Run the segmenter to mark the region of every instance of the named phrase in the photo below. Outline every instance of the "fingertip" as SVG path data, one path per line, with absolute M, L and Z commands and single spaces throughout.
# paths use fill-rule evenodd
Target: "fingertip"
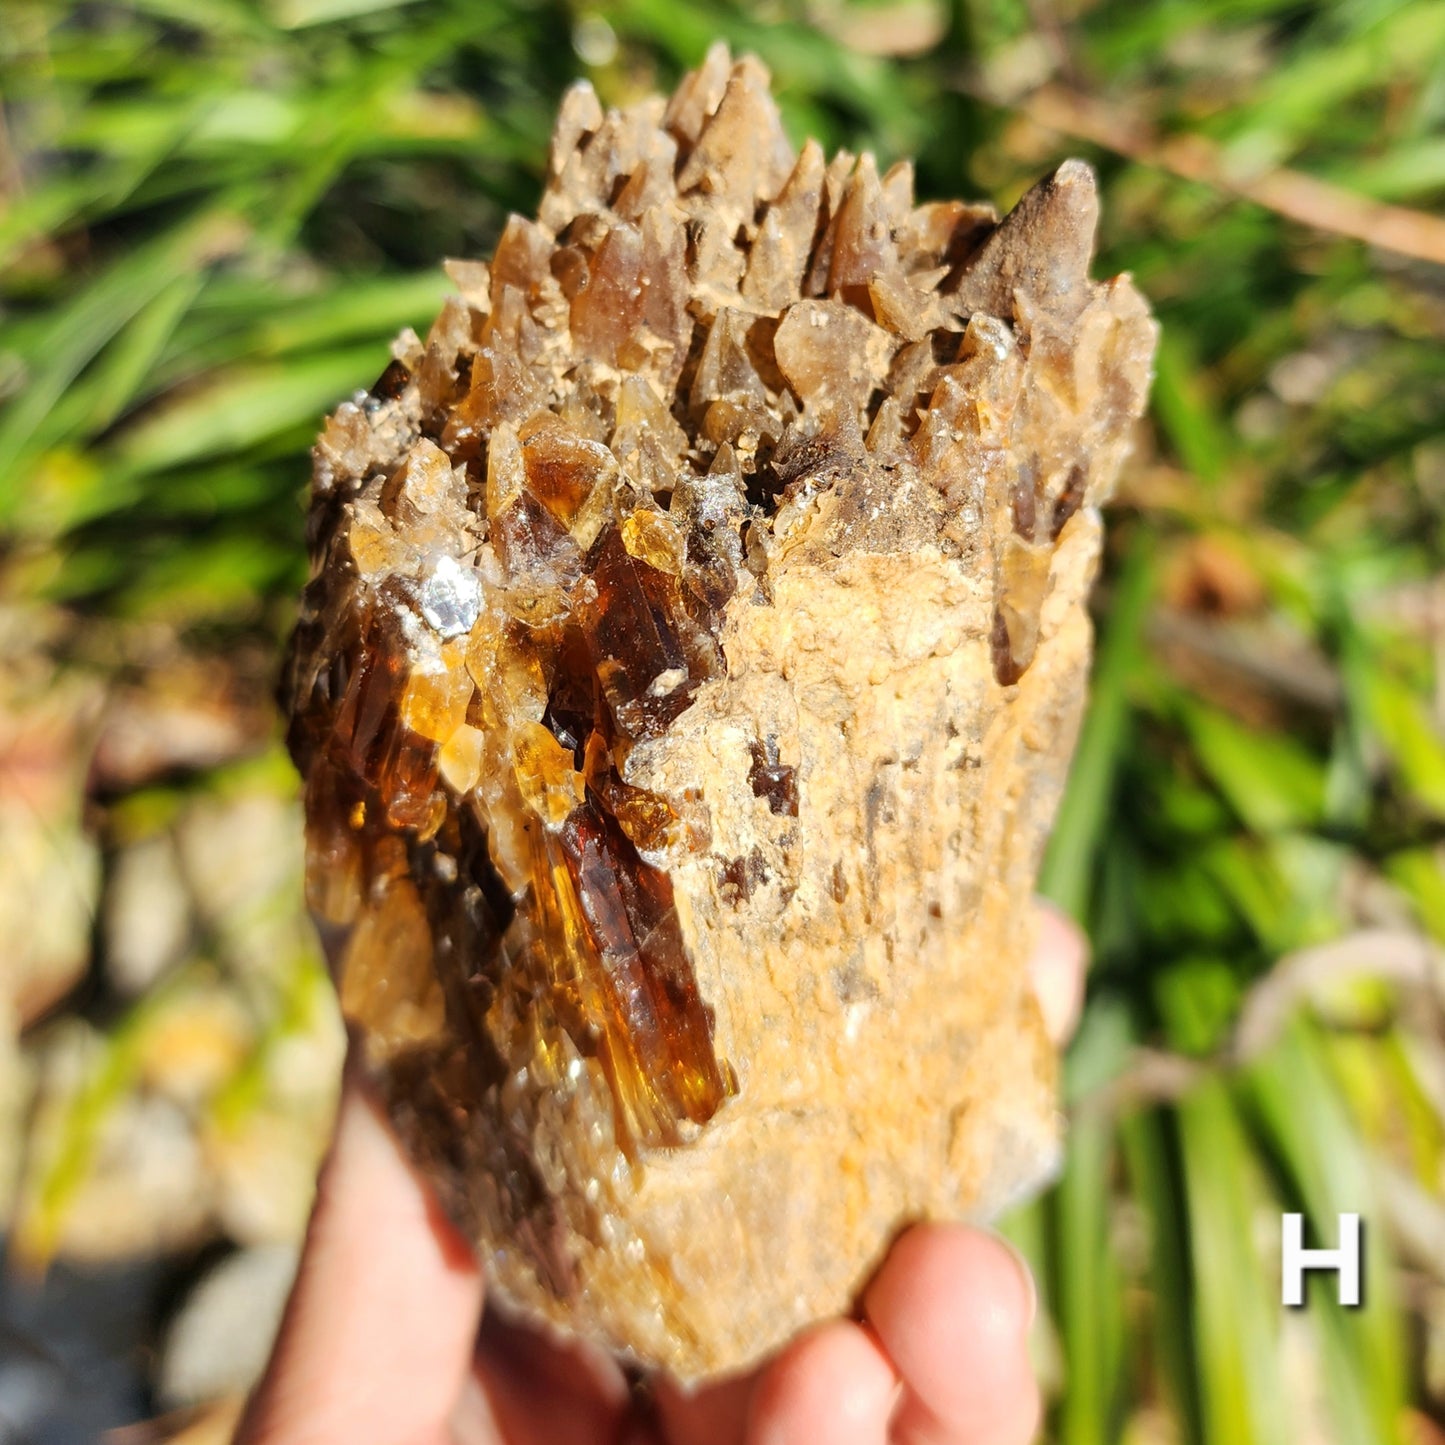
M 872 1331 L 854 1322 L 837 1319 L 814 1329 L 793 1345 L 760 1376 L 752 1399 L 745 1439 L 749 1445 L 810 1445 L 822 1439 L 834 1445 L 870 1445 L 883 1439 L 898 1396 L 898 1377 Z
M 733 1375 L 698 1386 L 684 1386 L 664 1376 L 655 1383 L 654 1404 L 666 1438 L 686 1442 L 690 1445 L 735 1445 L 744 1438 L 753 1397 L 765 1369 Z
M 1028 1445 L 1037 1438 L 1043 1416 L 1041 1396 L 1036 1384 L 1032 1380 L 1006 1397 L 1000 1396 L 987 1414 L 975 1414 L 966 1420 L 945 1420 L 930 1409 L 915 1395 L 906 1394 L 892 1422 L 888 1438 L 890 1445 L 999 1445 Z
M 1041 899 L 1036 901 L 1036 933 L 1034 949 L 1029 962 L 1030 977 L 1048 1035 L 1057 1044 L 1067 1041 L 1076 1029 L 1081 1011 L 1089 950 L 1086 936 L 1077 924 L 1053 904 Z
M 1031 1274 L 1011 1248 L 985 1231 L 957 1225 L 923 1225 L 910 1230 L 899 1239 L 865 1295 L 865 1313 L 909 1393 L 902 1415 L 924 1411 L 953 1427 L 973 1429 L 981 1440 L 1028 1438 L 1010 1433 L 1038 1415 L 1037 1393 L 1026 1343 L 1037 1301 Z
M 548 1440 L 576 1442 L 617 1442 L 628 1420 L 629 1391 L 623 1372 L 614 1358 L 593 1345 L 565 1343 L 547 1331 L 505 1321 L 490 1311 L 481 1329 L 476 1366 L 497 1441 Z M 649 1439 L 645 1431 L 637 1432 L 637 1440 Z

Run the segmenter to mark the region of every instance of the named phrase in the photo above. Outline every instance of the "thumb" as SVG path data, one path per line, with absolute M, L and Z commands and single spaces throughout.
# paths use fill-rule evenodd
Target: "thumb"
M 348 1445 L 447 1438 L 447 1422 L 470 1371 L 482 1303 L 482 1278 L 469 1246 L 440 1212 L 427 1187 L 407 1164 L 391 1131 L 348 1066 L 332 1148 L 323 1170 L 299 1270 L 269 1366 L 251 1401 L 237 1439 L 243 1445 L 298 1445 L 304 1441 L 348 1441 Z

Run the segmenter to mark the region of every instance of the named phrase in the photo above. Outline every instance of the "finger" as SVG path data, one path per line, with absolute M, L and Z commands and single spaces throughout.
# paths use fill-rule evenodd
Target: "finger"
M 691 1390 L 666 1379 L 658 1380 L 654 1398 L 657 1418 L 665 1439 L 687 1445 L 738 1445 L 744 1438 L 748 1417 L 760 1372 L 754 1371 Z
M 890 1439 L 897 1445 L 1026 1445 L 1038 1427 L 1039 1397 L 1028 1354 L 1027 1335 L 1036 1304 L 1031 1276 L 1016 1255 L 992 1235 L 962 1225 L 918 1225 L 900 1238 L 865 1295 L 865 1314 L 902 1381 L 903 1390 Z
M 345 1440 L 350 1445 L 445 1438 L 448 1419 L 470 1369 L 482 1297 L 481 1276 L 469 1246 L 440 1213 L 427 1188 L 404 1160 L 392 1132 L 348 1071 L 331 1152 L 323 1169 L 300 1268 L 268 1370 L 251 1403 L 239 1438 L 249 1445 Z
M 1028 967 L 1048 1035 L 1057 1044 L 1065 1042 L 1075 1031 L 1081 1011 L 1088 950 L 1087 940 L 1077 924 L 1046 900 L 1036 900 L 1036 942 Z
M 504 1322 L 490 1312 L 483 1326 L 476 1367 L 491 1418 L 496 1421 L 499 1434 L 510 1445 L 550 1445 L 561 1440 L 574 1445 L 613 1445 L 630 1401 L 627 1383 L 616 1362 L 599 1350 L 585 1346 L 561 1345 L 539 1332 Z
M 743 1437 L 747 1445 L 811 1445 L 822 1440 L 834 1445 L 883 1445 L 898 1394 L 898 1376 L 871 1330 L 853 1321 L 834 1320 L 811 1331 L 790 1347 L 757 1378 Z

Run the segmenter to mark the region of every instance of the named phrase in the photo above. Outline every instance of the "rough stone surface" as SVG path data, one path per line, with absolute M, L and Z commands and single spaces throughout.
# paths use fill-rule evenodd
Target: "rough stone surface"
M 1053 1058 L 1024 978 L 1031 888 L 1080 717 L 1091 641 L 1084 602 L 1100 546 L 1099 514 L 1145 400 L 1156 329 L 1129 280 L 1089 281 L 1097 196 L 1087 167 L 1067 162 L 1001 222 L 987 206 L 913 202 L 911 169 L 787 144 L 761 66 L 716 48 L 673 96 L 605 114 L 585 84 L 563 101 L 538 218 L 510 220 L 491 262 L 450 262 L 456 289 L 425 341 L 407 333 L 375 387 L 334 413 L 317 445 L 310 531 L 315 567 L 289 665 L 290 745 L 307 781 L 309 895 L 337 968 L 340 997 L 402 1138 L 486 1259 L 493 1299 L 688 1380 L 747 1365 L 813 1319 L 848 1308 L 900 1227 L 919 1217 L 986 1218 L 1039 1182 L 1058 1159 Z

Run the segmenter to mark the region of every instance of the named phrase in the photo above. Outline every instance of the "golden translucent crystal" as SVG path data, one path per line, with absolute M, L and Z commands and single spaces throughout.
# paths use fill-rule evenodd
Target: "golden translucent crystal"
M 291 748 L 306 781 L 309 898 L 336 960 L 341 1001 L 403 1140 L 483 1254 L 501 1302 L 688 1378 L 745 1365 L 812 1318 L 846 1307 L 902 1223 L 921 1216 L 986 1216 L 1040 1180 L 1057 1158 L 1052 1060 L 1023 977 L 1033 876 L 1078 721 L 1090 648 L 1084 598 L 1100 545 L 1096 505 L 1111 487 L 1146 392 L 1156 330 L 1128 279 L 1088 280 L 1097 202 L 1091 173 L 1072 161 L 1039 184 L 1002 223 L 987 206 L 913 202 L 911 168 L 787 143 L 760 64 L 715 49 L 674 95 L 605 114 L 585 84 L 563 100 L 537 220 L 510 219 L 490 263 L 450 262 L 456 288 L 424 342 L 407 332 L 375 388 L 335 411 L 316 447 L 310 530 L 314 569 L 287 674 Z

